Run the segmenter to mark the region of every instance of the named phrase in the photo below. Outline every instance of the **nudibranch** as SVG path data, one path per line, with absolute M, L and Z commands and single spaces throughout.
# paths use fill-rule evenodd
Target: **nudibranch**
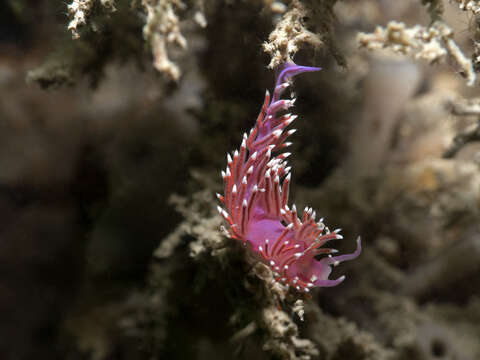
M 356 258 L 361 253 L 361 243 L 358 237 L 356 250 L 350 254 L 332 256 L 338 250 L 322 247 L 329 241 L 343 238 L 339 229 L 330 232 L 321 219 L 316 221 L 316 212 L 307 207 L 301 216 L 297 212 L 296 206 L 288 206 L 289 189 L 291 174 L 286 159 L 291 153 L 281 151 L 292 144 L 284 141 L 297 130 L 285 130 L 298 117 L 286 112 L 296 103 L 294 98 L 289 100 L 280 98 L 285 89 L 291 85 L 291 78 L 301 73 L 317 71 L 321 68 L 301 66 L 288 62 L 281 69 L 274 88 L 273 97 L 267 90 L 262 108 L 254 126 L 248 135 L 245 133 L 239 150 L 227 155 L 227 168 L 222 173 L 224 184 L 224 195 L 216 194 L 224 208 L 219 206 L 218 211 L 228 224 L 224 232 L 230 237 L 251 245 L 251 249 L 258 254 L 259 259 L 272 268 L 276 281 L 295 288 L 300 291 L 309 292 L 311 287 L 327 287 L 336 286 L 344 280 L 345 275 L 333 280 L 328 279 L 333 267 L 344 261 Z

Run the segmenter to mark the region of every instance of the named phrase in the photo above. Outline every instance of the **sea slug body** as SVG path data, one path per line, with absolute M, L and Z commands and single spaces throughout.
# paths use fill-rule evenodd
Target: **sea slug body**
M 300 291 L 308 292 L 313 287 L 327 287 L 336 286 L 344 280 L 345 275 L 333 280 L 328 279 L 332 267 L 344 261 L 358 257 L 361 251 L 360 237 L 357 241 L 357 248 L 353 253 L 336 256 L 332 256 L 337 250 L 323 247 L 328 241 L 343 238 L 339 229 L 330 232 L 321 219 L 316 221 L 316 213 L 310 208 L 305 208 L 302 215 L 298 214 L 295 205 L 288 207 L 288 200 L 291 175 L 286 159 L 291 153 L 281 151 L 292 144 L 284 141 L 297 130 L 285 130 L 298 117 L 286 112 L 294 105 L 295 99 L 288 100 L 280 98 L 285 89 L 290 86 L 289 80 L 300 73 L 317 71 L 321 68 L 301 66 L 288 62 L 282 68 L 275 85 L 273 96 L 267 91 L 264 102 L 255 124 L 248 135 L 244 134 L 240 148 L 231 155 L 227 153 L 227 168 L 222 173 L 225 188 L 224 195 L 216 194 L 224 207 L 218 207 L 219 214 L 228 222 L 227 235 L 250 245 L 264 263 L 271 267 L 277 281 L 295 288 Z M 318 261 L 320 254 L 326 255 Z

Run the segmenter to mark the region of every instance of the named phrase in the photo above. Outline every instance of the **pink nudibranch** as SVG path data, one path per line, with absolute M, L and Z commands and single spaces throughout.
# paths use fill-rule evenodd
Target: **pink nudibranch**
M 327 287 L 336 286 L 344 280 L 345 275 L 330 281 L 331 266 L 335 266 L 344 261 L 358 257 L 361 251 L 361 243 L 358 237 L 356 250 L 350 254 L 332 256 L 338 250 L 322 247 L 328 241 L 343 238 L 339 229 L 330 232 L 321 219 L 316 221 L 316 213 L 310 208 L 305 208 L 301 219 L 294 204 L 290 209 L 288 205 L 289 187 L 291 175 L 286 159 L 291 153 L 281 151 L 292 144 L 284 141 L 297 130 L 285 130 L 298 116 L 285 112 L 294 105 L 295 99 L 289 100 L 279 99 L 283 92 L 290 84 L 290 78 L 304 72 L 317 71 L 321 68 L 301 66 L 289 62 L 283 66 L 277 79 L 272 98 L 267 90 L 264 102 L 255 125 L 248 135 L 245 133 L 239 150 L 227 155 L 227 168 L 222 174 L 225 187 L 224 195 L 216 194 L 224 207 L 218 207 L 219 212 L 229 225 L 225 232 L 231 237 L 250 244 L 253 251 L 257 253 L 262 261 L 272 269 L 276 281 L 294 287 L 298 290 L 307 292 L 313 287 Z M 319 260 L 314 257 L 321 254 L 327 255 Z

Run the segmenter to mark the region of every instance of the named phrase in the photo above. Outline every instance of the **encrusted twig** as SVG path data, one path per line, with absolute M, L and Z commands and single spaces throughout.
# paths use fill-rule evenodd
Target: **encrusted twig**
M 319 353 L 312 341 L 305 339 L 298 338 L 298 327 L 293 321 L 285 312 L 280 310 L 273 306 L 263 309 L 263 322 L 268 334 L 270 338 L 264 345 L 264 350 L 269 350 L 281 358 L 291 360 L 304 360 L 311 359 L 312 356 L 318 356 Z
M 480 122 L 479 120 L 474 128 L 462 133 L 458 134 L 453 140 L 451 146 L 447 149 L 443 155 L 444 158 L 452 158 L 468 143 L 476 141 L 480 141 Z M 452 102 L 451 106 L 451 110 L 452 114 L 460 116 L 480 115 L 480 99 L 469 99 L 467 100 L 459 100 Z
M 476 15 L 480 14 L 480 1 L 476 0 L 454 0 L 457 2 L 460 9 L 466 11 L 470 11 L 475 15 Z
M 449 55 L 457 62 L 467 80 L 467 85 L 471 86 L 475 84 L 476 77 L 471 60 L 466 57 L 453 39 L 454 34 L 452 29 L 444 23 L 439 21 L 435 22 L 432 26 L 428 27 L 417 25 L 409 28 L 403 22 L 390 21 L 386 27 L 377 27 L 373 33 L 360 33 L 357 39 L 361 47 L 365 47 L 369 50 L 385 49 L 389 49 L 397 53 L 408 55 L 413 55 L 415 59 L 422 59 L 434 63 L 444 60 Z
M 281 21 L 277 24 L 275 29 L 269 36 L 268 41 L 263 44 L 264 51 L 272 57 L 268 67 L 274 68 L 285 62 L 291 62 L 293 56 L 300 48 L 303 44 L 309 44 L 315 47 L 321 47 L 323 43 L 320 36 L 308 30 L 305 25 L 304 19 L 309 13 L 305 5 L 298 0 L 293 0 L 290 9 L 284 15 Z
M 181 74 L 179 67 L 169 59 L 167 48 L 169 44 L 174 44 L 182 49 L 186 49 L 187 45 L 187 41 L 180 31 L 179 23 L 179 19 L 175 12 L 176 9 L 183 9 L 185 5 L 180 0 L 142 0 L 142 5 L 146 11 L 147 17 L 143 32 L 145 38 L 151 46 L 154 59 L 154 65 L 157 70 L 168 75 L 174 80 L 178 80 Z
M 99 1 L 102 7 L 111 12 L 116 11 L 115 7 L 114 0 L 72 0 L 72 2 L 67 6 L 70 19 L 71 19 L 69 23 L 67 28 L 72 32 L 72 36 L 75 40 L 79 38 L 78 28 L 82 26 L 86 25 L 86 21 L 92 10 L 95 4 Z
M 465 11 L 471 13 L 475 19 L 474 23 L 473 36 L 472 35 L 473 41 L 473 46 L 474 50 L 472 56 L 471 56 L 473 64 L 474 69 L 478 72 L 480 68 L 480 28 L 479 24 L 480 10 L 480 1 L 476 0 L 456 0 L 457 5 L 460 10 Z

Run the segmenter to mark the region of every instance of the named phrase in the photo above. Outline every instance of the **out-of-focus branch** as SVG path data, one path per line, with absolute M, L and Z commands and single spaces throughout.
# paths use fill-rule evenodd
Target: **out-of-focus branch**
M 420 297 L 424 296 L 432 291 L 446 289 L 453 289 L 459 280 L 467 278 L 473 274 L 478 272 L 478 265 L 480 261 L 480 237 L 476 234 L 449 249 L 436 258 L 429 262 L 418 267 L 413 273 L 408 276 L 408 280 L 402 289 L 402 293 L 409 296 Z
M 444 5 L 442 0 L 422 0 L 422 4 L 425 5 L 432 21 L 432 22 L 440 19 L 444 11 Z
M 478 97 L 477 99 L 473 99 L 459 100 L 456 101 L 451 103 L 451 111 L 453 115 L 458 115 L 462 116 L 469 115 L 480 115 L 480 100 Z
M 442 156 L 445 158 L 452 158 L 467 144 L 471 142 L 480 141 L 480 120 L 474 128 L 467 131 L 459 134 L 454 138 L 452 143 Z M 452 114 L 460 116 L 476 115 L 480 115 L 480 99 L 470 99 L 468 100 L 458 100 L 451 103 L 451 110 Z
M 421 75 L 417 65 L 410 61 L 375 61 L 368 76 L 364 79 L 365 95 L 364 106 L 362 111 L 359 115 L 358 121 L 354 124 L 351 136 L 351 148 L 348 156 L 345 160 L 345 167 L 350 175 L 354 177 L 375 176 L 382 168 L 390 155 L 390 149 L 395 129 L 406 104 L 415 92 L 421 80 Z
M 452 158 L 468 143 L 476 141 L 480 141 L 480 122 L 473 130 L 460 134 L 455 137 L 451 146 L 445 152 L 443 156 L 445 158 Z
M 471 61 L 463 53 L 453 39 L 454 34 L 452 29 L 446 24 L 440 21 L 435 22 L 432 26 L 428 27 L 417 25 L 408 28 L 403 22 L 390 21 L 386 27 L 378 26 L 373 33 L 360 33 L 357 39 L 360 46 L 371 50 L 388 49 L 400 54 L 407 55 L 411 55 L 416 59 L 421 59 L 426 60 L 431 63 L 436 63 L 442 61 L 448 56 L 454 59 L 460 68 L 462 74 L 467 80 L 467 85 L 473 86 L 476 79 L 476 75 Z

